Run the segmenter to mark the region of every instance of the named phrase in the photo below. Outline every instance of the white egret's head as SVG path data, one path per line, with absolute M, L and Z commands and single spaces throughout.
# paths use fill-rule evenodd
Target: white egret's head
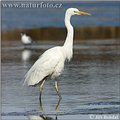
M 89 13 L 81 11 L 76 8 L 69 8 L 68 10 L 67 8 L 66 14 L 69 14 L 70 16 L 75 15 L 92 15 Z

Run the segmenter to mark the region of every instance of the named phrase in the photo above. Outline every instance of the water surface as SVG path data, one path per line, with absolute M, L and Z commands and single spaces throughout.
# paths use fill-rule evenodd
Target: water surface
M 120 74 L 119 76 L 120 68 L 119 70 L 120 62 L 120 55 L 119 51 L 120 49 L 119 45 L 119 40 L 89 40 L 87 41 L 81 41 L 79 42 L 75 41 L 74 48 L 74 56 L 71 62 L 66 64 L 63 74 L 59 78 L 59 86 L 62 97 L 57 112 L 55 109 L 59 99 L 54 88 L 54 81 L 50 80 L 46 81 L 43 91 L 42 99 L 42 103 L 43 111 L 40 110 L 39 99 L 39 86 L 33 87 L 26 87 L 22 86 L 24 79 L 24 75 L 43 52 L 47 49 L 54 46 L 63 44 L 61 42 L 57 43 L 53 42 L 39 42 L 31 46 L 30 45 L 26 50 L 20 42 L 16 41 L 10 41 L 12 42 L 4 41 L 2 43 L 2 120 L 33 120 L 33 118 L 40 119 L 39 115 L 43 115 L 55 119 L 57 115 L 58 120 L 79 120 L 83 119 L 88 120 L 90 119 L 89 114 L 118 114 L 120 111 L 119 106 L 120 108 L 119 93 L 119 80 Z

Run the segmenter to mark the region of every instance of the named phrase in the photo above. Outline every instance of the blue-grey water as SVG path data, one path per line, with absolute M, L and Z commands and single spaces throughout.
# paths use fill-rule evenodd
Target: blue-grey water
M 98 40 L 78 41 L 80 42 L 75 41 L 74 46 L 74 57 L 70 63 L 66 63 L 65 68 L 63 73 L 59 79 L 59 84 L 60 92 L 62 96 L 62 100 L 61 100 L 57 110 L 55 110 L 58 102 L 58 97 L 54 88 L 54 80 L 46 81 L 44 86 L 42 98 L 42 103 L 43 111 L 41 110 L 39 102 L 39 86 L 34 87 L 30 87 L 22 86 L 24 79 L 25 74 L 32 65 L 45 50 L 51 47 L 62 44 L 62 42 L 39 42 L 30 46 L 26 50 L 20 42 L 16 41 L 2 41 L 2 120 L 40 120 L 45 116 L 49 117 L 48 120 L 55 120 L 57 115 L 58 120 L 90 120 L 90 115 L 105 115 L 109 117 L 114 114 L 119 120 L 120 106 L 120 92 L 119 94 L 120 72 L 120 41 L 116 39 L 111 40 L 109 39 L 107 40 Z
M 17 2 L 13 1 L 15 2 L 2 2 L 1 7 L 2 5 L 2 30 L 21 29 L 27 28 L 52 27 L 64 27 L 64 15 L 67 8 L 71 7 L 75 7 L 81 10 L 89 12 L 93 16 L 87 16 L 77 17 L 77 16 L 72 18 L 72 22 L 76 27 L 83 26 L 120 26 L 120 10 L 119 5 L 120 7 L 120 1 L 110 1 L 106 2 L 102 1 L 96 2 L 97 1 L 87 2 L 44 2 L 44 4 L 50 3 L 51 4 L 61 4 L 63 5 L 59 8 L 46 8 L 42 7 L 36 8 L 30 8 L 28 7 L 22 8 L 19 6 L 23 3 L 30 4 L 30 3 L 35 4 L 43 4 L 39 1 L 31 2 Z M 12 5 L 12 7 L 8 7 L 10 6 L 11 3 Z M 18 7 L 15 7 L 17 3 Z

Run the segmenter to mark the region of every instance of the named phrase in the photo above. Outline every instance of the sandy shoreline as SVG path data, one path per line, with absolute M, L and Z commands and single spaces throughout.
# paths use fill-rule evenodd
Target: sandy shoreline
M 20 38 L 20 33 L 23 32 L 27 33 L 29 35 L 35 40 L 58 40 L 62 39 L 64 40 L 66 36 L 66 28 L 60 27 L 51 27 L 47 28 L 48 27 L 44 28 L 40 28 L 24 29 L 8 30 L 9 31 L 5 30 L 1 32 L 2 38 L 2 40 L 19 40 Z M 80 40 L 95 39 L 109 39 L 116 38 L 116 39 L 120 38 L 120 27 L 116 26 L 106 27 L 94 26 L 96 27 L 84 27 L 74 28 L 75 30 L 75 35 L 74 39 L 76 40 Z

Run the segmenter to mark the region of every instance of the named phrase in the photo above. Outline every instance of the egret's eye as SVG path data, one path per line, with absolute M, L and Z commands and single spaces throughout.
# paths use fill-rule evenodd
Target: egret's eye
M 78 14 L 78 11 L 74 11 L 74 13 Z

